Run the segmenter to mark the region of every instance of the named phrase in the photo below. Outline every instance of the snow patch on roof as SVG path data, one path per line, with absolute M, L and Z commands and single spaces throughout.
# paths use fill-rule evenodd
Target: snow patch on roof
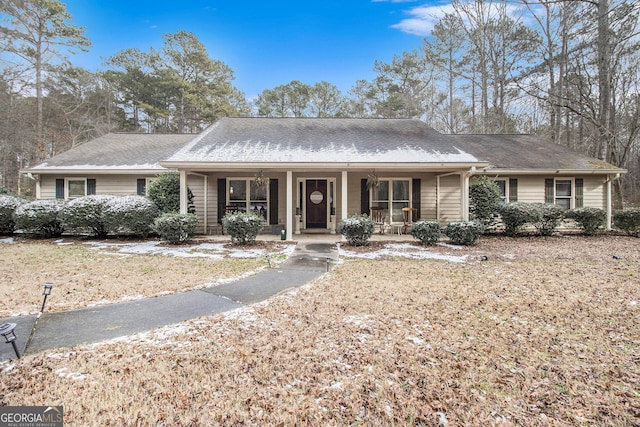
M 427 150 L 420 147 L 405 145 L 389 150 L 362 150 L 357 148 L 355 144 L 347 145 L 328 143 L 312 147 L 293 146 L 277 143 L 247 140 L 242 142 L 231 142 L 201 146 L 196 149 L 195 145 L 191 145 L 179 151 L 168 159 L 169 162 L 217 162 L 234 163 L 273 162 L 277 163 L 296 162 L 322 163 L 326 162 L 391 163 L 397 162 L 404 163 L 427 162 L 456 163 L 478 162 L 477 158 L 472 155 L 454 147 L 453 152 L 442 152 L 435 150 Z

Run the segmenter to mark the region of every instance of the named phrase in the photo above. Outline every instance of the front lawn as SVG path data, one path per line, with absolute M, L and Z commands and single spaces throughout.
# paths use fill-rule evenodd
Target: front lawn
M 439 246 L 433 251 L 467 256 L 465 262 L 389 257 L 374 260 L 349 258 L 331 272 L 312 283 L 262 303 L 222 315 L 205 317 L 120 341 L 48 352 L 1 365 L 0 405 L 63 405 L 68 425 L 399 425 L 458 426 L 631 426 L 640 424 L 640 240 L 626 237 L 569 237 L 543 238 L 482 238 L 477 247 L 457 249 Z M 198 284 L 208 280 L 204 276 L 193 280 Z

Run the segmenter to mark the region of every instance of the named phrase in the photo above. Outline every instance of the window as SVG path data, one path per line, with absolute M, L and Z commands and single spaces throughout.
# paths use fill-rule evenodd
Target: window
M 555 179 L 555 203 L 556 205 L 568 210 L 572 207 L 573 194 L 572 187 L 573 189 L 572 180 L 568 179 Z
M 545 203 L 554 204 L 568 210 L 573 208 L 582 206 L 582 179 L 576 179 L 576 180 L 568 178 L 545 179 Z
M 249 178 L 240 178 L 238 179 L 229 179 L 227 193 L 227 205 L 232 206 L 241 211 L 252 211 L 266 219 L 268 210 L 268 185 L 264 184 L 259 186 L 255 184 L 255 181 Z
M 508 192 L 509 187 L 507 183 L 507 179 L 496 179 L 495 182 L 497 184 L 500 191 L 500 200 L 501 198 L 500 204 L 503 205 L 507 203 L 509 201 Z
M 403 216 L 402 209 L 411 206 L 411 179 L 380 179 L 378 186 L 371 189 L 371 207 L 382 207 L 391 213 L 388 217 L 392 222 L 403 223 Z
M 77 179 L 67 179 L 66 184 L 66 188 L 67 192 L 66 197 L 68 199 L 72 199 L 84 196 L 86 195 L 86 179 L 82 178 L 83 179 Z
M 155 178 L 141 178 L 137 179 L 137 189 L 136 194 L 140 196 L 146 196 L 148 187 Z

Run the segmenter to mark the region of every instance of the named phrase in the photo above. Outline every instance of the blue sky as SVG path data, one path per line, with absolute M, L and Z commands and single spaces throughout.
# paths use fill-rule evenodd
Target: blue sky
M 184 30 L 193 32 L 206 47 L 210 57 L 221 60 L 233 69 L 236 79 L 234 83 L 248 98 L 252 98 L 262 91 L 296 79 L 308 84 L 324 80 L 336 85 L 345 93 L 360 79 L 372 79 L 375 59 L 390 62 L 394 55 L 421 47 L 423 35 L 428 34 L 433 22 L 432 16 L 447 2 L 439 0 L 420 1 L 402 0 L 299 0 L 295 1 L 217 0 L 63 0 L 72 16 L 74 24 L 86 27 L 86 35 L 93 43 L 89 52 L 74 55 L 71 59 L 74 64 L 94 71 L 102 67 L 102 60 L 123 49 L 136 47 L 147 52 L 150 47 L 161 48 L 163 34 Z

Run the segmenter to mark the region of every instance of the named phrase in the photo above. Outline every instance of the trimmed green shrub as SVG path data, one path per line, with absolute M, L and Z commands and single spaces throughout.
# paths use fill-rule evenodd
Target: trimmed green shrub
M 497 183 L 493 180 L 485 176 L 482 176 L 472 179 L 469 190 L 470 208 L 470 213 L 473 219 L 483 224 L 488 226 L 495 220 L 495 216 L 498 212 L 500 208 L 501 197 L 500 193 L 500 189 Z
M 12 234 L 15 230 L 15 223 L 14 214 L 17 208 L 22 204 L 26 203 L 26 201 L 17 197 L 12 196 L 8 195 L 0 195 L 0 234 Z
M 540 235 L 545 236 L 551 236 L 565 216 L 565 210 L 557 205 L 546 203 L 531 203 L 538 211 L 537 219 L 532 223 Z
M 640 208 L 630 208 L 628 209 L 614 212 L 613 219 L 614 225 L 618 228 L 624 231 L 627 235 L 636 237 L 640 237 Z
M 153 229 L 162 239 L 167 241 L 172 244 L 179 244 L 189 241 L 196 231 L 198 223 L 197 215 L 192 214 L 165 213 L 155 219 L 153 225 Z
M 147 195 L 155 204 L 161 213 L 178 213 L 180 210 L 180 175 L 173 173 L 161 174 L 150 182 L 147 191 Z M 195 214 L 195 207 L 193 202 L 194 196 L 190 189 L 188 189 L 188 213 Z
M 32 234 L 39 235 L 45 237 L 57 237 L 61 235 L 64 229 L 61 219 L 61 212 L 64 207 L 64 203 L 56 200 L 37 200 L 32 202 L 20 205 L 16 210 L 14 214 L 16 228 Z
M 420 241 L 422 245 L 429 246 L 434 245 L 438 240 L 440 236 L 440 224 L 435 221 L 419 221 L 414 223 L 410 230 L 410 234 L 416 239 Z
M 238 212 L 224 216 L 223 221 L 224 230 L 231 236 L 231 240 L 233 243 L 242 245 L 254 243 L 258 234 L 264 225 L 264 218 L 252 212 L 247 213 L 243 212 Z
M 570 210 L 565 213 L 566 218 L 573 219 L 580 227 L 586 235 L 593 235 L 597 233 L 599 229 L 604 227 L 606 218 L 606 212 L 602 209 L 591 207 L 584 207 Z
M 65 229 L 77 232 L 88 232 L 93 236 L 100 238 L 105 238 L 112 230 L 105 218 L 105 212 L 110 201 L 117 197 L 108 195 L 89 195 L 74 199 L 68 202 L 61 212 L 61 219 L 64 225 Z
M 363 246 L 367 245 L 369 239 L 372 235 L 374 231 L 374 223 L 370 217 L 364 213 L 360 215 L 353 215 L 341 221 L 338 225 L 338 232 L 345 237 L 349 244 L 353 246 Z
M 475 243 L 482 234 L 484 230 L 484 226 L 480 223 L 473 221 L 465 221 L 461 222 L 450 222 L 444 229 L 444 233 L 451 241 L 451 243 L 458 245 L 471 245 Z
M 521 231 L 522 227 L 528 223 L 536 223 L 540 217 L 540 209 L 534 204 L 519 202 L 513 202 L 503 205 L 499 210 L 505 229 L 505 233 L 509 236 L 517 236 Z
M 106 207 L 104 215 L 105 221 L 110 229 L 119 232 L 127 232 L 137 236 L 146 237 L 153 231 L 153 225 L 154 221 L 159 215 L 159 211 L 154 202 L 147 198 L 142 196 L 123 196 L 121 197 L 115 197 L 108 201 Z

